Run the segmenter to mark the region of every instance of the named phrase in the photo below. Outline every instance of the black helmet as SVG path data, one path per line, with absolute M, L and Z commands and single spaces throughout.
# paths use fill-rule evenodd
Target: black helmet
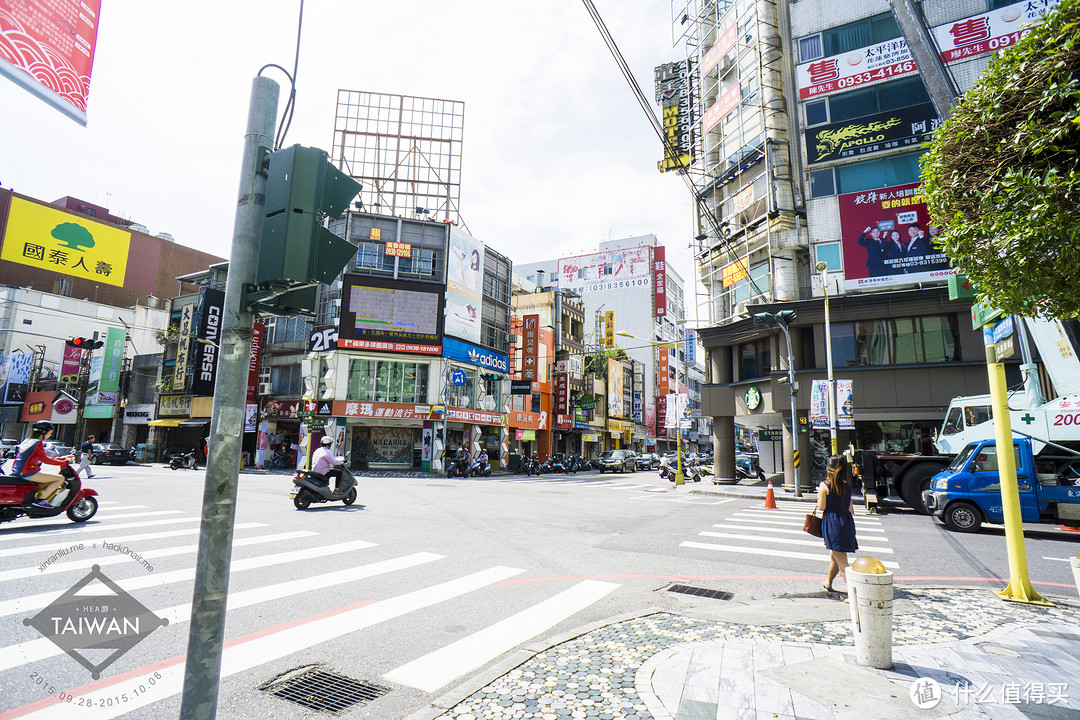
M 322 445 L 327 446 L 331 445 L 333 441 L 331 437 L 325 434 L 320 441 Z
M 32 427 L 34 431 L 42 432 L 43 433 L 55 429 L 55 426 L 50 421 L 42 420 L 34 423 Z

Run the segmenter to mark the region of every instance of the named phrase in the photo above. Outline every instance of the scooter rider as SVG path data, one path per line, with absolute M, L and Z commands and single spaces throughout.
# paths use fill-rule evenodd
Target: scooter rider
M 31 480 L 41 486 L 35 494 L 34 506 L 41 508 L 54 508 L 45 500 L 54 494 L 65 481 L 61 475 L 41 471 L 41 463 L 62 466 L 64 462 L 49 456 L 44 452 L 43 441 L 51 437 L 54 431 L 54 425 L 48 421 L 39 421 L 34 423 L 30 436 L 18 446 L 17 454 L 12 466 L 12 475 L 21 479 Z
M 329 476 L 335 466 L 344 463 L 344 458 L 335 456 L 330 448 L 333 441 L 330 436 L 325 435 L 320 439 L 321 446 L 313 453 L 313 457 L 311 472 L 326 483 L 329 488 Z M 337 491 L 339 476 L 334 472 L 335 493 Z

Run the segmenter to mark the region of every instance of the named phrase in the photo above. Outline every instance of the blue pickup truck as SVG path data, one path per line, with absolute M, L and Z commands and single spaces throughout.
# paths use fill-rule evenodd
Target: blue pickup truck
M 939 517 L 951 531 L 976 532 L 984 522 L 1000 523 L 1004 520 L 996 443 L 992 439 L 966 445 L 945 470 L 932 477 L 930 489 L 922 494 L 929 512 Z M 1080 454 L 1061 446 L 1045 446 L 1038 455 L 1033 454 L 1032 441 L 1027 438 L 1013 438 L 1022 521 L 1026 523 L 1043 522 L 1080 527 Z

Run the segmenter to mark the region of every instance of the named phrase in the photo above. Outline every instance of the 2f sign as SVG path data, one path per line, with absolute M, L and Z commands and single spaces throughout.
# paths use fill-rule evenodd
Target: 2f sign
M 327 328 L 313 331 L 310 337 L 308 349 L 309 352 L 326 352 L 337 348 L 338 332 L 337 328 Z

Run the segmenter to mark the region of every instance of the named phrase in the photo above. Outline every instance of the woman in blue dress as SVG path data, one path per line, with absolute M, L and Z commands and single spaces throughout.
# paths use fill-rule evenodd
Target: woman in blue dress
M 826 480 L 819 486 L 817 507 L 822 513 L 822 533 L 825 546 L 830 552 L 830 560 L 827 578 L 823 588 L 828 592 L 833 592 L 832 583 L 838 573 L 846 583 L 846 570 L 848 563 L 847 553 L 856 551 L 858 547 L 856 539 L 854 519 L 851 510 L 851 471 L 846 457 L 842 455 L 833 455 L 828 461 L 826 468 Z

